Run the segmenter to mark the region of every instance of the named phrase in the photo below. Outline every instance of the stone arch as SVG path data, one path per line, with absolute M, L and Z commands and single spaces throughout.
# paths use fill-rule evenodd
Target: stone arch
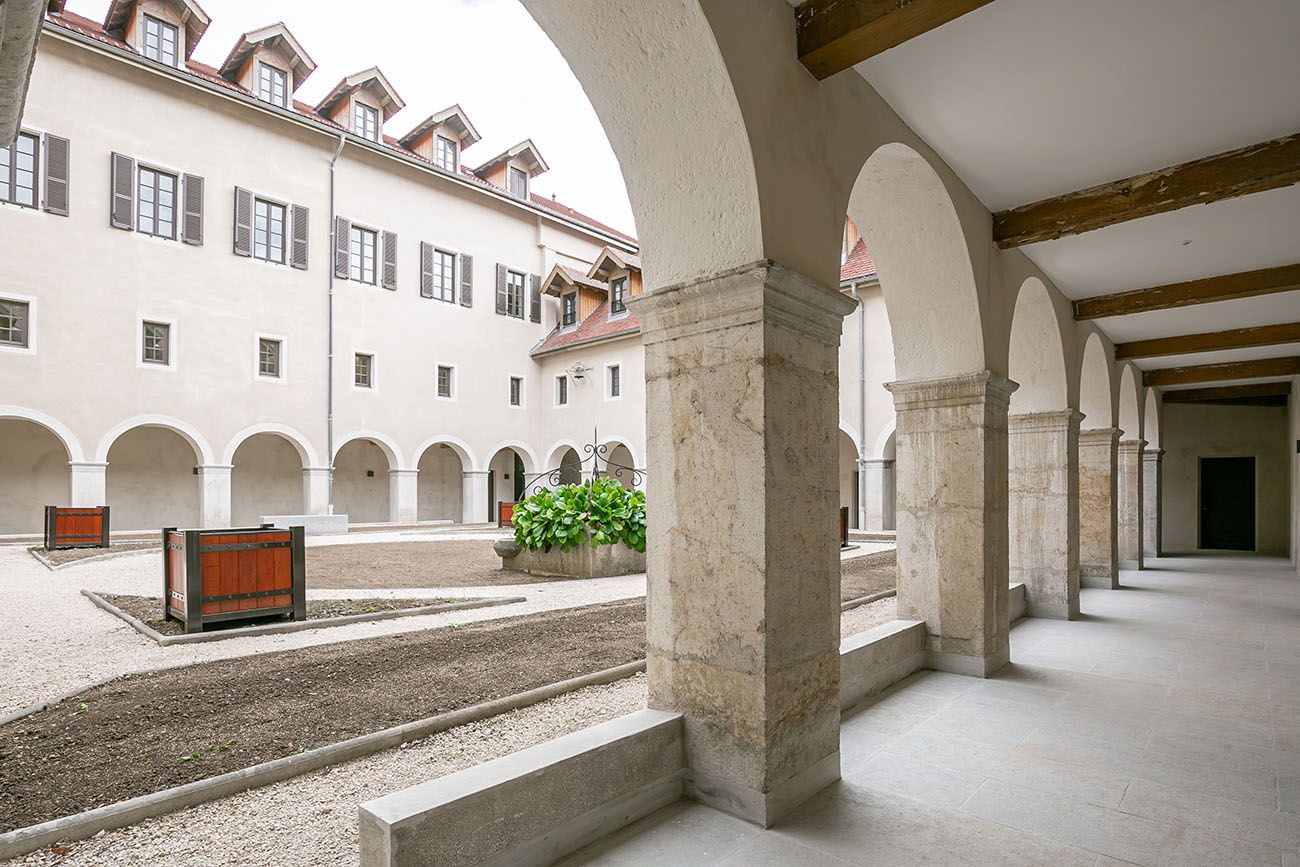
M 837 436 L 837 450 L 839 498 L 839 507 L 849 509 L 849 527 L 859 528 L 861 523 L 861 514 L 859 488 L 858 444 L 850 432 L 842 426 Z
M 1156 450 L 1161 448 L 1160 398 L 1155 388 L 1146 389 L 1143 426 L 1144 435 L 1149 450 Z
M 1144 410 L 1140 369 L 1131 363 L 1123 365 L 1120 378 L 1118 413 L 1118 426 L 1123 432 L 1123 438 L 1129 440 L 1142 439 L 1142 421 Z
M 137 428 L 161 428 L 169 430 L 186 440 L 193 448 L 199 464 L 206 465 L 215 463 L 215 455 L 205 437 L 193 426 L 181 420 L 166 416 L 149 414 L 136 416 L 117 424 L 101 438 L 95 452 L 95 462 L 107 462 L 109 452 L 116 440 L 127 432 Z
M 68 427 L 54 417 L 39 411 L 13 405 L 0 405 L 0 419 L 26 420 L 44 428 L 60 440 L 70 462 L 85 462 L 85 454 L 78 438 Z
M 566 451 L 572 451 L 581 457 L 585 454 L 582 446 L 572 439 L 564 439 L 555 443 L 548 451 L 546 461 L 542 469 L 548 471 L 557 470 L 561 465 L 562 460 Z
M 262 433 L 273 434 L 288 442 L 297 452 L 303 468 L 320 466 L 318 455 L 314 447 L 306 436 L 299 431 L 289 426 L 273 423 L 262 423 L 249 426 L 234 435 L 223 451 L 221 463 L 231 466 L 236 452 L 247 439 Z
M 896 451 L 896 419 L 891 419 L 878 436 L 871 452 L 871 459 L 878 460 L 894 460 Z
M 1081 423 L 1081 429 L 1098 429 L 1115 427 L 1113 369 L 1101 337 L 1093 331 L 1087 337 L 1080 364 L 1079 407 L 1084 416 Z
M 519 455 L 523 462 L 525 472 L 531 475 L 541 471 L 542 467 L 537 460 L 536 453 L 526 444 L 519 440 L 510 439 L 499 442 L 486 453 L 490 456 L 488 463 L 482 466 L 483 471 L 490 469 L 491 460 L 504 449 L 512 449 Z
M 385 434 L 371 430 L 358 430 L 344 436 L 339 439 L 334 451 L 336 457 L 347 444 L 359 439 L 364 439 L 371 442 L 384 453 L 390 469 L 401 469 L 406 467 L 401 451 L 392 438 Z
M 0 492 L 0 534 L 17 533 L 41 533 L 43 526 L 43 507 L 47 505 L 70 505 L 70 472 L 68 464 L 77 445 L 74 437 L 53 419 L 39 420 L 42 415 L 8 407 L 0 407 Z
M 559 470 L 558 481 L 560 485 L 577 485 L 583 482 L 586 469 L 582 461 L 582 457 L 577 450 L 571 447 L 566 447 L 560 451 L 558 466 Z
M 464 473 L 476 466 L 477 459 L 464 441 L 452 436 L 437 436 L 427 439 L 414 453 L 417 475 L 416 521 L 462 521 L 464 516 Z M 479 516 L 470 516 L 480 520 Z
M 194 473 L 195 463 L 209 463 L 210 451 L 205 454 L 206 444 L 195 444 L 195 432 L 185 433 L 172 424 L 166 424 L 153 420 L 110 432 L 101 443 L 104 461 L 108 464 L 106 474 L 107 503 L 112 509 L 113 530 L 156 530 L 164 526 L 200 527 L 200 477 Z
M 306 512 L 303 470 L 313 465 L 304 442 L 278 429 L 270 429 L 239 436 L 230 444 L 234 447 L 222 461 L 231 466 L 230 492 L 231 502 L 230 520 L 233 526 L 254 526 L 259 523 L 262 516 L 302 514 Z
M 414 450 L 413 456 L 417 465 L 422 457 L 428 449 L 434 446 L 446 446 L 456 454 L 467 472 L 479 466 L 478 459 L 473 450 L 463 439 L 452 435 L 440 434 L 429 437 Z
M 350 523 L 387 523 L 392 517 L 389 471 L 402 468 L 395 445 L 386 437 L 365 432 L 357 432 L 342 439 L 335 451 L 333 466 L 333 497 L 335 514 L 347 514 Z
M 547 476 L 537 477 L 535 457 L 530 449 L 515 441 L 507 441 L 492 449 L 485 470 L 488 476 L 488 498 L 491 520 L 495 521 L 501 503 L 515 502 L 533 493 L 536 488 L 546 486 L 548 482 Z
M 1029 277 L 1021 286 L 1017 296 L 1012 319 L 1008 357 L 1008 377 L 1020 385 L 1010 398 L 1010 412 L 1016 414 L 1055 411 L 1068 408 L 1068 379 L 1061 325 L 1047 288 L 1038 277 Z
M 620 436 L 602 437 L 603 452 L 599 469 L 605 477 L 614 479 L 626 488 L 644 488 L 644 476 L 632 471 L 643 469 L 634 447 L 628 439 Z

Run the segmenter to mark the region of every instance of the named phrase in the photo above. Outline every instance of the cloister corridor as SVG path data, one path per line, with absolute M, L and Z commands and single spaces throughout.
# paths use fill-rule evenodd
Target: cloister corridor
M 766 865 L 937 864 L 1114 865 L 1118 864 L 1296 866 L 1300 838 L 1300 635 L 1293 626 L 1300 611 L 1300 579 L 1282 557 L 1205 557 L 1152 559 L 1142 571 L 1122 571 L 1120 590 L 1082 589 L 1080 621 L 1024 618 L 1011 628 L 1011 664 L 986 680 L 924 670 L 844 714 L 841 735 L 842 778 L 767 832 L 697 803 L 682 801 L 571 857 L 564 865 Z

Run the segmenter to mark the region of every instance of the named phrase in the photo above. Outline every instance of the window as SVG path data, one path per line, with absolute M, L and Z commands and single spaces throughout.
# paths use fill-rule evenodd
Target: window
M 373 355 L 357 353 L 354 360 L 354 386 L 361 388 L 373 388 Z
M 5 299 L 0 299 L 0 345 L 7 346 L 25 348 L 29 347 L 29 303 L 20 301 Z
M 511 195 L 521 199 L 527 199 L 528 195 L 528 176 L 524 171 L 515 167 L 509 167 L 508 182 L 508 190 Z
M 362 137 L 375 142 L 379 141 L 379 125 L 377 109 L 359 102 L 353 102 L 353 118 L 352 131 Z
M 608 396 L 611 398 L 617 398 L 621 396 L 621 366 L 616 364 L 608 367 Z
M 439 134 L 434 140 L 435 156 L 435 163 L 441 168 L 450 172 L 455 172 L 457 168 L 457 146 L 456 142 Z
M 285 260 L 285 235 L 286 209 L 283 205 L 256 198 L 254 208 L 254 257 L 268 261 L 284 264 Z
M 628 282 L 628 277 L 621 277 L 611 282 L 611 291 L 610 312 L 612 316 L 626 311 L 626 294 Z
M 286 72 L 273 66 L 263 63 L 259 63 L 257 89 L 259 98 L 264 101 L 280 107 L 288 108 L 288 80 Z
M 149 364 L 170 365 L 170 325 L 166 323 L 144 321 L 142 325 L 142 361 Z
M 525 282 L 525 274 L 508 270 L 506 284 L 506 315 L 523 320 L 524 316 Z
M 281 363 L 282 343 L 279 339 L 259 338 L 258 356 L 258 370 L 259 376 L 278 379 L 281 377 Z
M 562 307 L 562 327 L 566 328 L 575 325 L 577 321 L 577 292 L 564 294 L 561 299 Z
M 513 407 L 522 407 L 523 380 L 521 377 L 511 376 L 509 380 L 509 405 Z
M 173 67 L 178 66 L 178 30 L 175 26 L 148 15 L 144 15 L 144 36 L 143 53 L 145 57 L 158 61 Z
M 557 406 L 563 406 L 568 404 L 568 380 L 567 375 L 561 375 L 556 378 L 556 402 Z
M 449 366 L 439 365 L 437 368 L 437 396 L 441 398 L 451 398 L 453 395 L 453 368 Z
M 453 303 L 455 299 L 455 273 L 456 259 L 455 255 L 441 250 L 435 250 L 433 257 L 433 298 Z
M 7 147 L 0 149 L 0 201 L 27 207 L 36 207 L 37 199 L 37 166 L 39 151 L 39 140 L 37 136 L 27 133 L 19 133 L 15 141 Z
M 170 239 L 175 239 L 175 197 L 177 186 L 177 176 L 141 166 L 138 171 L 137 190 L 138 209 L 137 222 L 137 230 L 143 233 Z
M 376 283 L 376 273 L 375 264 L 376 256 L 377 234 L 374 230 L 353 226 L 350 231 L 350 275 L 351 279 L 372 285 Z

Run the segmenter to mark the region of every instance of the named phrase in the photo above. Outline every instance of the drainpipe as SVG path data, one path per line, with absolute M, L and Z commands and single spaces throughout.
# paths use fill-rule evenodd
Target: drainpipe
M 327 253 L 329 257 L 327 271 L 328 275 L 327 352 L 327 423 L 328 491 L 327 514 L 334 515 L 334 304 L 335 264 L 333 260 L 334 252 L 337 248 L 335 201 L 335 170 L 337 161 L 343 150 L 346 143 L 346 137 L 340 133 L 338 144 L 329 162 L 329 229 L 330 245 Z
M 865 516 L 867 511 L 866 494 L 866 471 L 867 454 L 865 438 L 866 426 L 866 378 L 865 373 L 866 351 L 865 304 L 861 293 L 861 282 L 854 285 L 854 294 L 858 302 L 859 334 L 859 448 L 858 461 L 859 469 L 858 486 L 859 506 L 858 511 L 859 529 L 865 530 Z

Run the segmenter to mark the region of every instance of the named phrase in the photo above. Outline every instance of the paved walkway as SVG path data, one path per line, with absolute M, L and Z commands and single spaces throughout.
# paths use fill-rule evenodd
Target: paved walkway
M 1149 570 L 1123 573 L 1124 591 L 1083 590 L 1081 621 L 1025 620 L 1012 630 L 1012 665 L 987 681 L 931 672 L 919 673 L 878 700 L 845 715 L 842 734 L 842 781 L 811 800 L 777 828 L 765 832 L 697 804 L 678 804 L 585 851 L 566 863 L 600 865 L 944 865 L 1185 865 L 1297 867 L 1300 863 L 1300 582 L 1290 564 L 1274 558 L 1207 558 L 1157 559 Z

